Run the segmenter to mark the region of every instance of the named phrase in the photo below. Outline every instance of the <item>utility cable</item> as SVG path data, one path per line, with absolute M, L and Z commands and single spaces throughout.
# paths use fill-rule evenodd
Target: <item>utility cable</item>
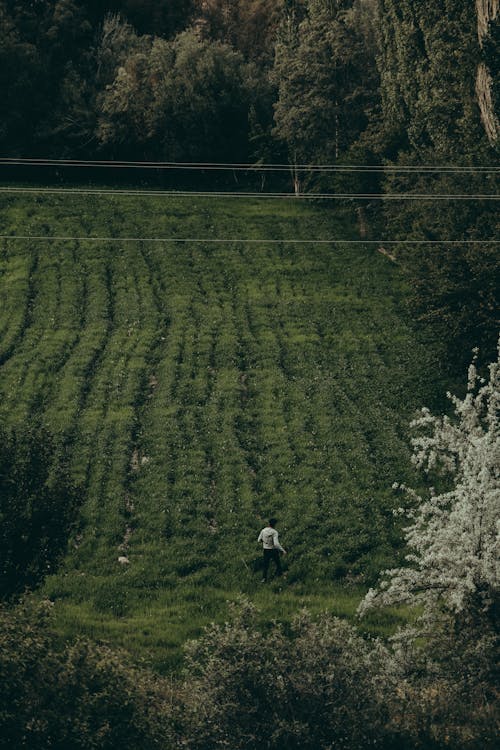
M 285 172 L 304 171 L 317 173 L 326 172 L 410 173 L 451 174 L 495 174 L 500 173 L 500 165 L 482 166 L 448 165 L 389 165 L 379 164 L 375 165 L 365 164 L 301 164 L 293 165 L 281 163 L 258 164 L 252 163 L 194 162 L 104 160 L 30 158 L 2 157 L 0 161 L 0 166 L 45 166 L 132 169 L 178 170 L 266 172 Z
M 500 194 L 473 194 L 395 193 L 314 193 L 248 192 L 213 191 L 178 191 L 123 189 L 95 189 L 7 187 L 0 187 L 0 193 L 56 195 L 61 194 L 88 195 L 112 195 L 155 197 L 238 198 L 301 200 L 346 200 L 350 199 L 363 200 L 406 200 L 429 201 L 456 200 L 460 201 L 475 200 L 495 201 L 500 200 Z

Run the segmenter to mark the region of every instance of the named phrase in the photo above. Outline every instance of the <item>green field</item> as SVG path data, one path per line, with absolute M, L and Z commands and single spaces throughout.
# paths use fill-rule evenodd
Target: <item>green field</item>
M 59 571 L 47 578 L 41 593 L 55 601 L 55 622 L 63 636 L 81 633 L 122 645 L 160 669 L 167 669 L 179 659 L 179 645 L 211 620 L 225 616 L 225 602 L 243 593 L 262 606 L 264 618 L 285 618 L 301 606 L 352 616 L 366 583 L 396 558 L 399 529 L 390 510 L 399 503 L 390 487 L 394 481 L 415 481 L 410 468 L 407 425 L 415 408 L 431 402 L 439 375 L 430 352 L 416 338 L 404 313 L 405 283 L 398 268 L 372 246 L 340 244 L 286 244 L 283 239 L 357 238 L 348 210 L 298 201 L 185 197 L 2 195 L 1 234 L 77 237 L 135 237 L 248 238 L 257 243 L 215 243 L 0 240 L 0 419 L 4 425 L 19 425 L 39 418 L 56 438 L 58 449 L 69 456 L 73 478 L 81 488 L 81 514 Z M 286 580 L 263 589 L 259 583 L 257 534 L 270 513 L 278 517 L 282 543 L 289 548 Z M 119 555 L 128 555 L 129 566 L 119 564 Z

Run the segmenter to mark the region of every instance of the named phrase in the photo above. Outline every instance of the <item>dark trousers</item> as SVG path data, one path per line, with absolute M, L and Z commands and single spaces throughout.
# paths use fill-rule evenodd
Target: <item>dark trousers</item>
M 263 552 L 264 565 L 263 576 L 264 580 L 267 580 L 270 562 L 273 561 L 276 567 L 276 575 L 281 575 L 282 571 L 280 558 L 280 554 L 278 549 L 264 549 Z

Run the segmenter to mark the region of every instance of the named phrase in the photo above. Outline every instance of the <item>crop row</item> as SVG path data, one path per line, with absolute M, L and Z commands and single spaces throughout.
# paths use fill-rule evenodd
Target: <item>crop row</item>
M 130 198 L 43 199 L 33 214 L 24 206 L 32 235 L 45 223 L 53 235 L 206 236 L 263 239 L 262 244 L 228 244 L 66 241 L 2 247 L 0 281 L 7 295 L 0 319 L 0 417 L 13 425 L 41 416 L 70 457 L 73 474 L 83 493 L 81 518 L 67 565 L 105 574 L 115 569 L 119 550 L 125 551 L 140 573 L 141 586 L 185 575 L 227 583 L 257 556 L 256 533 L 271 511 L 279 516 L 284 539 L 295 552 L 295 577 L 330 576 L 362 571 L 369 554 L 390 555 L 393 526 L 389 518 L 392 482 L 403 477 L 408 456 L 404 438 L 405 421 L 424 389 L 420 377 L 422 351 L 416 348 L 398 309 L 402 286 L 384 259 L 361 246 L 265 244 L 265 238 L 310 237 L 315 233 L 338 234 L 345 229 L 313 207 L 247 206 L 180 199 L 172 204 Z M 8 203 L 5 214 L 15 223 L 24 209 L 21 197 Z

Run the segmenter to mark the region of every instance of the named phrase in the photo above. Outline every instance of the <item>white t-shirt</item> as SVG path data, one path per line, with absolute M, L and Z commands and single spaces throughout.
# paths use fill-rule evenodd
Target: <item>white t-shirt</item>
M 261 530 L 258 538 L 258 542 L 262 542 L 264 549 L 277 549 L 283 552 L 285 551 L 279 542 L 278 536 L 278 532 L 273 528 L 268 526 Z

